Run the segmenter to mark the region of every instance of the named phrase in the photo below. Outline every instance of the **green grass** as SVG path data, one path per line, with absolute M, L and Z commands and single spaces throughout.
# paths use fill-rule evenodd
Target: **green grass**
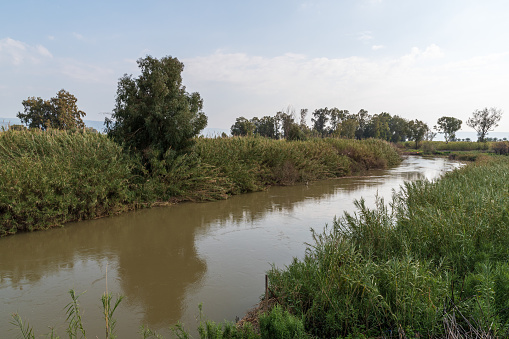
M 380 199 L 375 209 L 368 209 L 361 200 L 357 201 L 357 213 L 342 216 L 322 233 L 314 233 L 315 243 L 309 246 L 304 261 L 296 260 L 284 269 L 273 268 L 270 273 L 271 288 L 281 302 L 297 316 L 303 317 L 306 331 L 318 337 L 335 337 L 363 335 L 374 337 L 402 333 L 408 336 L 445 337 L 447 331 L 465 332 L 476 330 L 504 337 L 509 326 L 509 201 L 509 163 L 504 159 L 484 158 L 477 163 L 445 175 L 441 180 L 406 183 L 389 204 Z

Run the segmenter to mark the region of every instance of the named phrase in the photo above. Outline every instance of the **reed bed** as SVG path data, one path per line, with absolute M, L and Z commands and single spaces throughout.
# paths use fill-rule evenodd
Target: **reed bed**
M 460 337 L 461 333 L 483 333 L 483 338 L 507 337 L 509 326 L 509 201 L 509 162 L 503 158 L 484 157 L 474 164 L 447 174 L 439 180 L 407 182 L 388 204 L 379 198 L 375 209 L 366 208 L 362 199 L 356 202 L 358 210 L 353 214 L 345 214 L 322 232 L 313 232 L 315 242 L 309 245 L 305 258 L 294 262 L 284 269 L 273 268 L 269 273 L 271 289 L 280 302 L 295 315 L 304 319 L 306 331 L 318 337 L 344 337 L 348 336 L 426 338 Z
M 151 154 L 149 149 L 142 156 L 125 150 L 104 135 L 78 131 L 9 130 L 0 134 L 0 236 L 61 225 L 67 222 L 100 217 L 134 208 L 185 200 L 199 201 L 223 199 L 232 194 L 262 190 L 270 185 L 286 185 L 313 180 L 342 176 L 372 168 L 379 168 L 397 164 L 401 160 L 395 149 L 387 143 L 379 140 L 356 141 L 348 140 L 325 140 L 319 139 L 291 142 L 261 138 L 219 138 L 213 139 L 197 138 L 194 150 L 185 154 Z
M 133 201 L 133 193 L 129 181 L 134 164 L 124 153 L 121 148 L 109 140 L 104 135 L 82 132 L 36 131 L 11 131 L 0 133 L 0 209 L 0 236 L 26 230 L 43 229 L 69 221 L 87 219 L 122 210 Z
M 276 140 L 258 137 L 232 137 L 234 138 L 197 139 L 195 150 L 202 161 L 218 169 L 219 176 L 228 178 L 231 185 L 227 193 L 234 194 L 260 190 L 269 185 L 286 185 L 314 180 L 350 175 L 374 168 L 384 168 L 398 164 L 401 160 L 399 155 L 395 148 L 387 142 L 373 139 L 360 141 L 343 139 L 324 139 L 318 138 L 305 141 L 294 141 Z

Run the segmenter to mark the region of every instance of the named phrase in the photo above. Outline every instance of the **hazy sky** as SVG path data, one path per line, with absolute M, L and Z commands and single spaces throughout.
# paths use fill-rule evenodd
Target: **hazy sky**
M 185 63 L 184 84 L 189 92 L 199 92 L 204 100 L 204 110 L 209 119 L 208 127 L 229 129 L 237 117 L 273 115 L 291 104 L 297 112 L 302 108 L 337 107 L 355 113 L 364 108 L 371 114 L 386 112 L 409 119 L 420 119 L 433 126 L 440 116 L 453 116 L 464 120 L 462 131 L 472 131 L 465 123 L 474 110 L 492 106 L 506 111 L 496 131 L 509 131 L 509 1 L 471 0 L 330 0 L 316 1 L 266 0 L 108 1 L 38 1 L 3 1 L 0 5 L 0 117 L 11 118 L 23 109 L 21 101 L 32 96 L 50 99 L 62 88 L 78 97 L 78 107 L 87 113 L 86 120 L 104 120 L 105 113 L 113 110 L 118 80 L 124 73 L 138 75 L 137 59 L 149 55 L 159 58 L 170 54 Z

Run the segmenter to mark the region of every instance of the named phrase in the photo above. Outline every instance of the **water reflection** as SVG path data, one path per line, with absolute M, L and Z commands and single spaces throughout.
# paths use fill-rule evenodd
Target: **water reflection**
M 66 318 L 63 309 L 69 301 L 67 290 L 88 291 L 80 299 L 84 310 L 88 334 L 94 336 L 103 334 L 99 297 L 106 288 L 106 269 L 108 273 L 108 289 L 127 296 L 117 313 L 119 337 L 131 337 L 142 323 L 156 329 L 161 329 L 180 320 L 188 324 L 194 324 L 198 303 L 203 303 L 205 312 L 212 320 L 235 319 L 256 303 L 263 290 L 263 275 L 272 263 L 281 266 L 289 263 L 293 256 L 303 257 L 305 248 L 304 243 L 311 241 L 309 227 L 320 228 L 332 221 L 334 216 L 353 209 L 353 200 L 363 196 L 371 204 L 376 194 L 388 198 L 405 180 L 432 179 L 459 165 L 443 159 L 426 159 L 410 157 L 400 166 L 389 170 L 371 172 L 369 177 L 346 178 L 289 187 L 273 187 L 264 192 L 236 196 L 228 200 L 201 204 L 188 203 L 169 207 L 138 211 L 114 217 L 68 225 L 64 228 L 0 239 L 0 337 L 11 337 L 9 321 L 11 313 L 17 311 L 29 320 L 39 333 L 46 333 L 46 325 L 55 325 L 61 330 Z

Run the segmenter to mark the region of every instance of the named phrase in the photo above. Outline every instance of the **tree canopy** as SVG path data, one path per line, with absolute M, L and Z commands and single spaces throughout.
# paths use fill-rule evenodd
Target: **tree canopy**
M 467 120 L 467 125 L 477 131 L 478 137 L 478 141 L 483 142 L 485 141 L 486 135 L 487 133 L 497 127 L 502 115 L 502 111 L 499 109 L 493 107 L 491 108 L 485 108 L 481 110 L 476 110 L 473 112 L 472 117 Z
M 415 148 L 417 149 L 419 145 L 419 142 L 423 140 L 425 135 L 429 130 L 429 128 L 427 124 L 422 121 L 416 119 L 411 121 L 410 121 L 408 125 L 409 131 L 409 138 L 414 141 L 415 141 Z
M 24 109 L 24 113 L 18 112 L 17 116 L 22 122 L 30 128 L 40 128 L 44 130 L 50 128 L 61 129 L 84 128 L 85 125 L 82 119 L 86 114 L 77 108 L 77 98 L 63 89 L 58 92 L 56 97 L 45 100 L 39 97 L 30 97 L 22 102 Z
M 106 130 L 109 136 L 133 150 L 146 151 L 151 149 L 159 151 L 163 154 L 169 151 L 180 152 L 187 150 L 193 143 L 193 137 L 197 136 L 207 124 L 207 117 L 202 111 L 203 101 L 198 93 L 187 93 L 181 76 L 184 66 L 178 59 L 170 56 L 164 57 L 159 60 L 150 56 L 137 60 L 141 73 L 138 79 L 126 74 L 119 79 L 117 91 L 116 104 L 110 119 L 106 119 Z
M 450 140 L 455 140 L 455 133 L 461 128 L 462 122 L 461 120 L 453 117 L 448 117 L 444 116 L 440 118 L 439 118 L 437 122 L 437 124 L 434 128 L 438 131 L 438 133 L 444 134 L 444 138 L 447 144 Z

